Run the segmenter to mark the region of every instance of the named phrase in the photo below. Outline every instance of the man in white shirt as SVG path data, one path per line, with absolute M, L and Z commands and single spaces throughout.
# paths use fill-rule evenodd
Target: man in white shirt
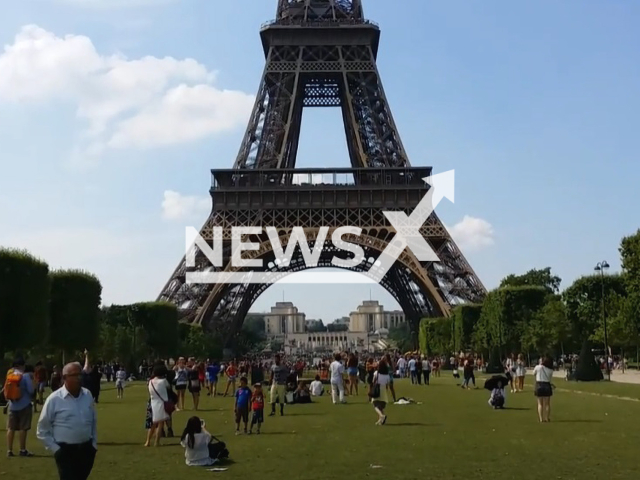
M 416 368 L 416 361 L 414 357 L 411 357 L 411 358 L 408 363 L 411 381 L 412 385 L 417 383 Z
M 400 379 L 401 378 L 405 378 L 406 376 L 406 369 L 407 363 L 404 357 L 400 357 L 397 362 L 397 366 L 399 370 Z
M 324 387 L 321 381 L 320 380 L 320 376 L 316 375 L 315 379 L 310 385 L 310 389 L 311 395 L 316 397 L 321 396 L 323 395 L 324 391 Z
M 338 402 L 336 397 L 339 391 L 339 399 L 340 403 L 346 403 L 344 396 L 344 381 L 343 377 L 344 371 L 344 367 L 340 360 L 341 360 L 341 356 L 337 353 L 334 358 L 336 359 L 330 364 L 330 379 L 332 391 L 332 400 L 335 405 Z
M 81 374 L 82 366 L 78 363 L 71 363 L 64 366 L 63 373 L 64 386 L 51 394 L 45 401 L 37 427 L 37 436 L 54 455 L 60 480 L 86 480 L 91 472 L 97 451 L 97 426 L 96 415 L 93 397 L 89 390 L 81 387 Z

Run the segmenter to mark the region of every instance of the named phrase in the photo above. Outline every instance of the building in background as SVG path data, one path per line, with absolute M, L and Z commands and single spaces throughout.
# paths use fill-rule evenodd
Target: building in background
M 298 308 L 294 306 L 292 302 L 277 302 L 275 306 L 271 308 L 271 311 L 264 316 L 265 324 L 265 330 L 266 336 L 270 339 L 285 341 L 287 334 L 302 333 L 307 332 L 305 314 L 298 311 Z
M 379 332 L 388 334 L 389 329 L 400 326 L 405 323 L 405 314 L 401 311 L 385 311 L 383 306 L 376 300 L 366 300 L 356 310 L 350 313 L 349 320 L 349 331 L 366 332 L 370 334 Z
M 305 314 L 301 312 L 290 302 L 278 302 L 265 317 L 265 333 L 270 341 L 278 341 L 283 343 L 285 353 L 289 354 L 317 352 L 333 352 L 349 350 L 361 352 L 372 352 L 388 348 L 389 344 L 386 340 L 390 328 L 399 326 L 405 322 L 405 317 L 403 311 L 385 311 L 383 306 L 373 299 L 364 302 L 347 317 L 343 317 L 335 322 L 340 325 L 339 329 L 328 327 L 323 331 L 316 330 L 322 320 L 306 320 Z

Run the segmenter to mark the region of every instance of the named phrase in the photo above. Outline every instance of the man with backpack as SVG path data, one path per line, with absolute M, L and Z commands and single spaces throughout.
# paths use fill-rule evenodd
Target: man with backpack
M 30 457 L 34 455 L 26 449 L 26 442 L 27 432 L 31 429 L 32 415 L 32 405 L 31 400 L 34 393 L 34 388 L 33 379 L 30 374 L 24 372 L 26 362 L 22 359 L 16 359 L 11 370 L 7 374 L 3 390 L 5 398 L 9 401 L 7 428 L 7 457 L 14 457 L 13 446 L 15 432 L 19 432 L 19 445 L 20 447 L 19 456 L 24 457 Z

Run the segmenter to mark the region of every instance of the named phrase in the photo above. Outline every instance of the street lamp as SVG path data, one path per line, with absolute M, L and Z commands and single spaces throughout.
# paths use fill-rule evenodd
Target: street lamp
M 607 260 L 603 260 L 595 266 L 594 270 L 600 273 L 601 280 L 602 296 L 602 318 L 604 330 L 605 363 L 607 375 L 609 382 L 611 379 L 611 375 L 609 363 L 608 335 L 607 328 L 607 323 L 605 311 L 605 300 L 604 277 L 604 273 L 609 267 Z

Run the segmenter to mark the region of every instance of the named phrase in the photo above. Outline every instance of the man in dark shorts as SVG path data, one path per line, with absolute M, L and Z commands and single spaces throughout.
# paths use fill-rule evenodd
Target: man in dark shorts
M 252 397 L 251 389 L 247 386 L 248 382 L 246 377 L 242 377 L 240 380 L 240 388 L 235 393 L 235 407 L 236 435 L 240 435 L 240 422 L 244 422 L 244 433 L 247 434 L 250 402 Z
M 276 354 L 275 359 L 275 363 L 271 367 L 270 382 L 271 386 L 270 395 L 271 411 L 270 416 L 274 416 L 276 412 L 276 399 L 280 404 L 280 413 L 282 417 L 284 414 L 285 392 L 286 388 L 287 378 L 290 372 L 288 368 L 281 364 L 281 358 L 279 354 Z
M 31 429 L 32 417 L 32 405 L 31 400 L 34 393 L 34 381 L 31 374 L 25 373 L 25 363 L 23 359 L 17 359 L 13 365 L 13 369 L 8 372 L 7 377 L 7 383 L 12 382 L 13 387 L 9 389 L 5 384 L 5 394 L 9 402 L 8 407 L 7 430 L 7 457 L 14 457 L 13 448 L 14 438 L 15 432 L 18 432 L 19 448 L 20 446 L 19 456 L 24 457 L 30 457 L 34 455 L 26 449 L 26 440 L 28 431 Z

